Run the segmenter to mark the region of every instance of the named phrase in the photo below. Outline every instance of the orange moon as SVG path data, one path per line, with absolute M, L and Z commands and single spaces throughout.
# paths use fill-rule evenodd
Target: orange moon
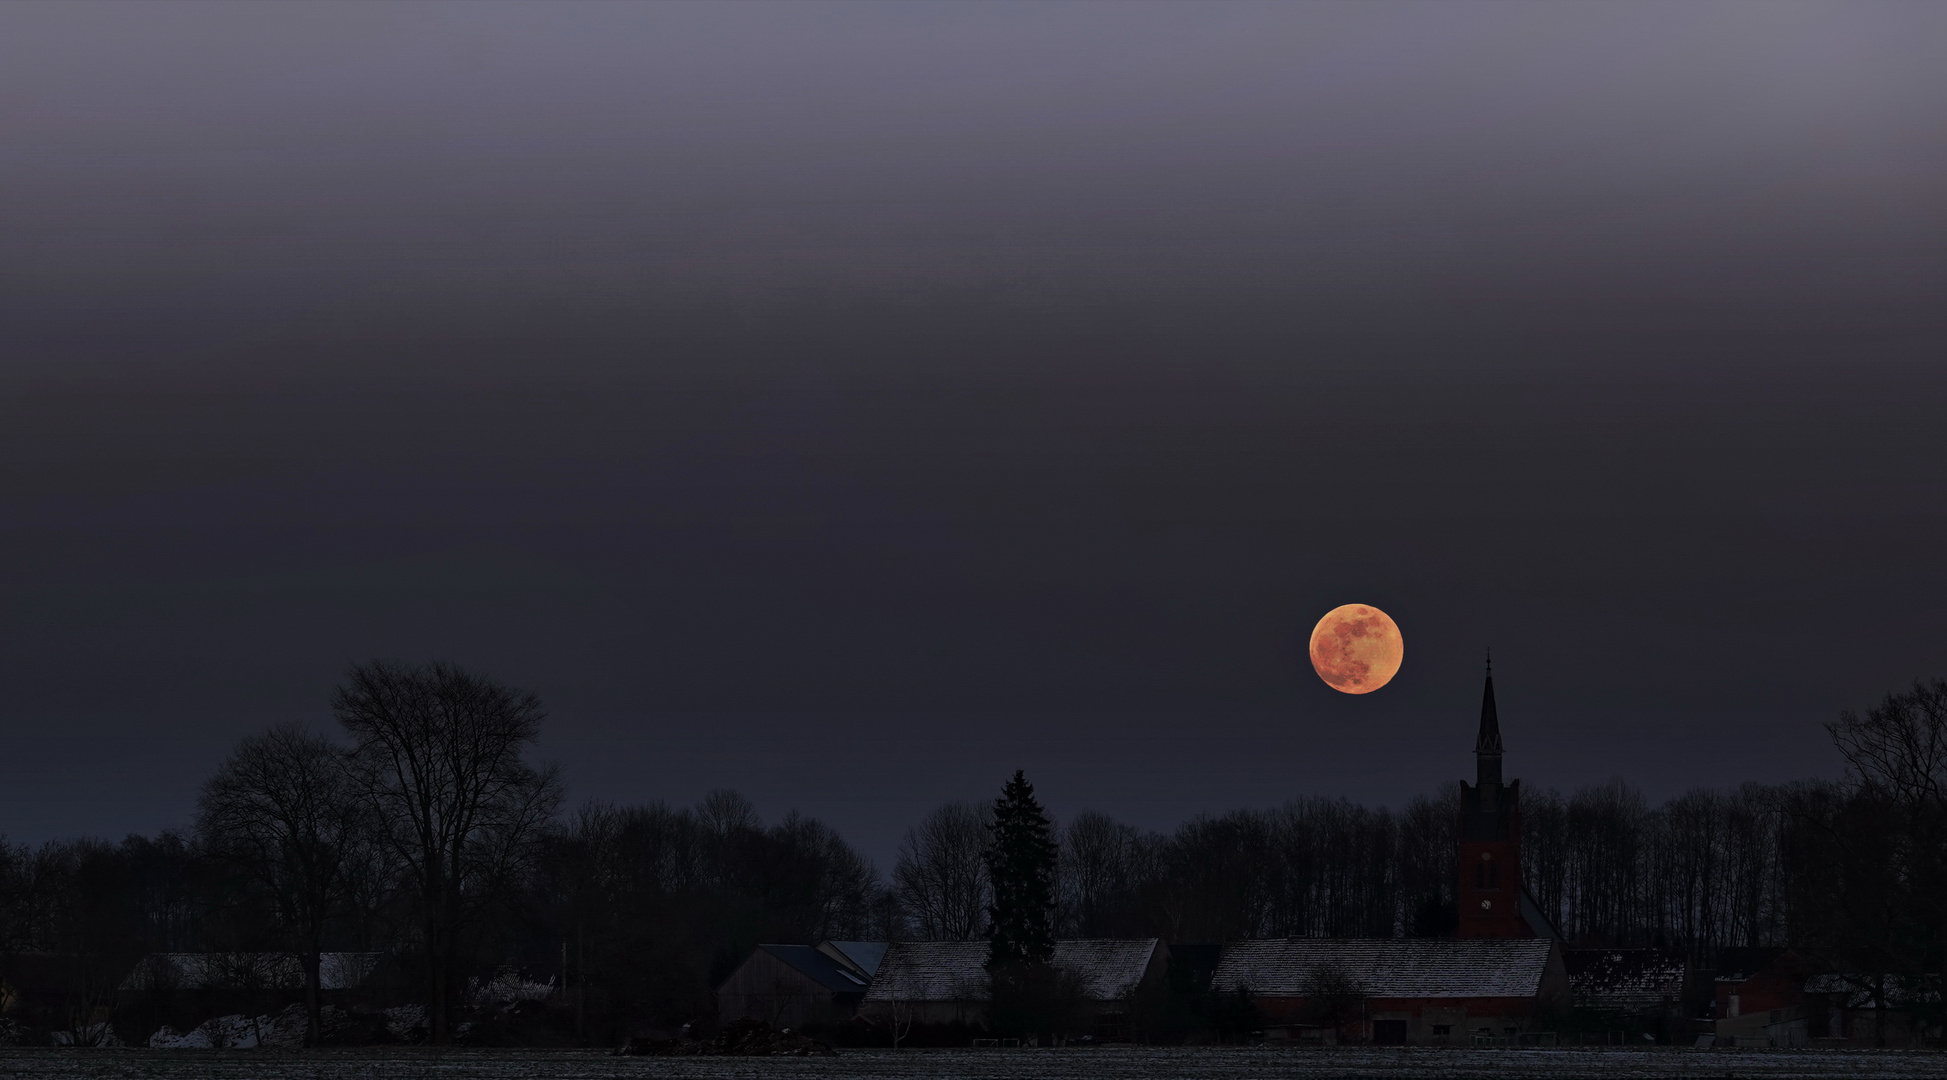
M 1395 622 L 1382 611 L 1369 605 L 1347 604 L 1329 611 L 1314 628 L 1309 643 L 1310 659 L 1319 677 L 1335 689 L 1348 694 L 1366 694 L 1385 686 L 1399 670 L 1403 657 L 1403 639 Z

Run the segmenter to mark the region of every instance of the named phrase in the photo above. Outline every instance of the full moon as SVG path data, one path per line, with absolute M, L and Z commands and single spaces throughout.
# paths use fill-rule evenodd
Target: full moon
M 1399 670 L 1403 657 L 1403 639 L 1395 622 L 1382 611 L 1369 605 L 1349 604 L 1332 609 L 1318 622 L 1311 635 L 1309 649 L 1313 667 L 1321 679 L 1335 689 L 1348 694 L 1366 694 L 1385 686 Z

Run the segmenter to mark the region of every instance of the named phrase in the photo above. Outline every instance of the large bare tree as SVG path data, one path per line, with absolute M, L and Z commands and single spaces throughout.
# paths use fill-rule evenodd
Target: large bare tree
M 1854 790 L 1893 809 L 1896 823 L 1887 862 L 1916 922 L 1927 928 L 1917 938 L 1934 937 L 1935 976 L 1941 992 L 1947 995 L 1947 680 L 1917 681 L 1910 691 L 1891 694 L 1863 714 L 1847 711 L 1826 728 L 1849 766 Z M 1910 969 L 1920 967 L 1925 949 L 1914 949 L 1908 961 Z
M 276 924 L 284 931 L 288 947 L 302 965 L 306 981 L 307 1043 L 316 1044 L 321 1026 L 320 959 L 328 924 L 340 913 L 350 893 L 354 869 L 362 863 L 360 852 L 370 838 L 370 815 L 355 789 L 345 751 L 319 735 L 289 724 L 242 741 L 202 788 L 198 830 L 208 850 L 230 861 L 264 886 L 276 908 Z
M 501 896 L 527 863 L 535 840 L 561 804 L 561 784 L 555 767 L 535 768 L 524 759 L 546 715 L 536 695 L 469 674 L 450 664 L 412 665 L 375 661 L 353 667 L 332 699 L 334 714 L 357 743 L 352 758 L 360 790 L 378 818 L 380 834 L 404 867 L 417 909 L 420 944 L 426 965 L 426 999 L 433 1042 L 449 1043 L 464 950 L 484 905 Z
M 903 909 L 921 938 L 936 940 L 971 940 L 984 936 L 990 892 L 984 855 L 988 840 L 988 814 L 984 807 L 962 801 L 940 806 L 906 835 L 899 850 L 894 873 L 894 886 Z

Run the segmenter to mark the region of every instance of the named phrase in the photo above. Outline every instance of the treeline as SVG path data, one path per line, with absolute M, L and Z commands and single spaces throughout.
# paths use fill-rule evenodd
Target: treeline
M 673 1027 L 713 1015 L 712 988 L 759 942 L 988 937 L 992 918 L 992 804 L 947 803 L 913 825 L 886 874 L 823 823 L 794 814 L 768 824 L 736 792 L 715 791 L 696 806 L 590 804 L 562 814 L 559 776 L 526 760 L 543 715 L 532 696 L 451 668 L 370 664 L 354 669 L 333 700 L 343 739 L 284 727 L 244 741 L 207 782 L 192 833 L 0 848 L 0 979 L 38 964 L 60 967 L 71 1027 L 116 1011 L 121 981 L 144 952 L 271 951 L 299 957 L 314 978 L 321 951 L 378 950 L 393 956 L 437 1041 L 449 1041 L 478 984 L 509 968 L 555 985 L 562 1039 L 604 1043 L 629 1026 Z M 1706 964 L 1724 947 L 1791 944 L 1836 969 L 1906 976 L 1910 985 L 1939 985 L 1947 916 L 1947 683 L 1932 683 L 1835 722 L 1830 733 L 1851 766 L 1848 780 L 1694 791 L 1655 806 L 1621 780 L 1570 792 L 1523 790 L 1524 867 L 1530 892 L 1571 941 L 1684 947 Z M 1158 937 L 1181 944 L 1273 936 L 1438 936 L 1452 930 L 1458 793 L 1450 790 L 1391 810 L 1320 797 L 1195 819 L 1164 835 L 1086 811 L 1055 827 L 1054 931 L 1061 937 Z
M 1455 921 L 1457 787 L 1436 798 L 1416 797 L 1398 811 L 1321 798 L 1301 799 L 1270 810 L 1243 809 L 1187 822 L 1171 834 L 1145 832 L 1096 812 L 1080 813 L 1061 830 L 1059 925 L 1064 936 L 1156 936 L 1175 941 L 1217 941 L 1257 937 L 1441 936 Z M 1562 794 L 1549 788 L 1523 792 L 1524 868 L 1529 889 L 1566 938 L 1591 942 L 1682 946 L 1707 955 L 1723 947 L 1780 944 L 1792 938 L 1797 901 L 1790 872 L 1846 789 L 1829 784 L 1747 785 L 1731 793 L 1697 789 L 1657 807 L 1621 780 Z M 984 933 L 985 884 L 980 874 L 981 808 L 951 803 L 908 832 L 891 879 L 898 911 L 915 937 L 972 939 Z

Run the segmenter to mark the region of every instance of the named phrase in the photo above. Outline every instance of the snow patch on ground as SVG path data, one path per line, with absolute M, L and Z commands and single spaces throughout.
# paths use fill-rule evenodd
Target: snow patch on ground
M 295 1004 L 274 1016 L 248 1016 L 233 1014 L 209 1019 L 190 1031 L 179 1032 L 165 1024 L 150 1039 L 148 1045 L 156 1049 L 248 1049 L 261 1047 L 298 1048 L 303 1045 L 307 1024 L 304 1006 Z
M 393 1038 L 401 1042 L 421 1042 L 429 1035 L 426 1011 L 422 1005 L 405 1005 L 384 1009 L 386 1029 Z
M 530 1001 L 546 1001 L 555 996 L 558 990 L 552 977 L 545 983 L 528 980 L 515 971 L 504 970 L 485 983 L 475 980 L 471 987 L 474 1007 L 483 1009 L 504 1006 Z
M 71 1047 L 121 1047 L 125 1045 L 108 1022 L 104 1021 L 75 1030 L 58 1030 L 51 1033 L 51 1040 L 54 1046 Z

